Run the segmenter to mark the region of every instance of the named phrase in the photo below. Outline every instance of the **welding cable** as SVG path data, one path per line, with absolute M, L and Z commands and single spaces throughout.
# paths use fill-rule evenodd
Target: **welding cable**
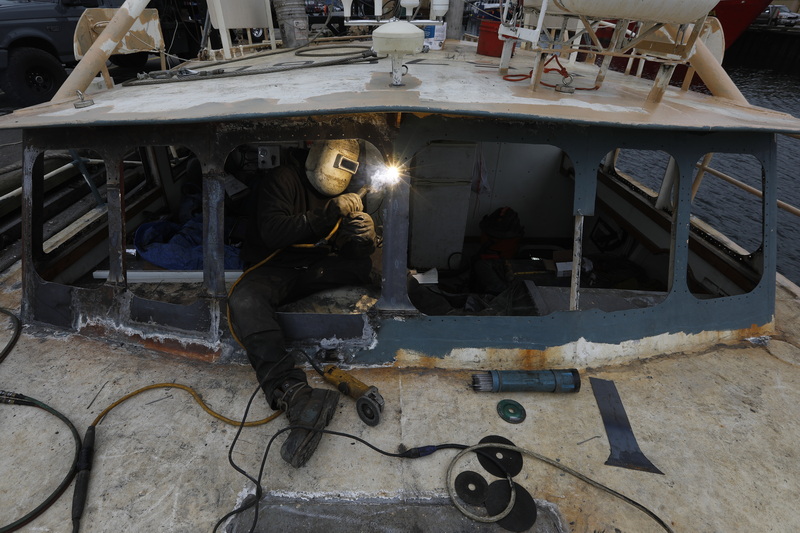
M 235 288 L 244 278 L 247 274 L 262 266 L 268 262 L 281 252 L 283 248 L 274 251 L 261 261 L 244 271 L 234 282 L 228 292 L 227 298 L 229 301 Z M 340 227 L 342 220 L 341 217 L 327 236 L 316 244 L 308 244 L 304 243 L 291 245 L 295 248 L 313 248 L 329 241 Z M 226 304 L 226 316 L 230 332 L 235 341 L 244 349 L 245 346 L 236 334 L 232 326 L 230 306 Z
M 308 47 L 321 37 L 323 33 L 322 29 L 307 42 L 307 43 L 296 48 L 288 48 L 272 49 L 253 53 L 249 55 L 227 59 L 218 60 L 214 61 L 210 61 L 201 65 L 204 68 L 213 67 L 231 63 L 276 55 L 286 54 L 294 51 L 296 55 L 298 51 Z M 189 61 L 195 61 L 193 59 Z M 174 68 L 169 70 L 175 70 Z
M 241 474 L 253 483 L 256 486 L 254 502 L 258 501 L 262 493 L 262 488 L 260 482 L 260 475 L 258 480 L 234 462 L 233 455 L 234 450 L 245 424 L 249 411 L 258 392 L 262 389 L 263 385 L 269 378 L 273 370 L 281 364 L 284 360 L 290 356 L 291 352 L 287 352 L 276 364 L 272 366 L 260 381 L 248 400 L 243 416 L 236 433 L 233 438 L 228 450 L 228 461 L 232 468 Z M 215 533 L 219 525 L 232 516 L 250 507 L 249 501 L 241 511 L 230 513 L 218 521 L 214 529 Z M 282 411 L 276 411 L 275 416 L 279 415 Z
M 269 440 L 262 458 L 258 478 L 254 480 L 256 487 L 256 497 L 247 500 L 242 505 L 223 516 L 214 527 L 213 532 L 217 531 L 222 524 L 231 517 L 246 511 L 255 506 L 254 517 L 249 533 L 254 532 L 258 519 L 258 509 L 257 504 L 263 491 L 262 482 L 268 456 L 275 440 L 283 433 L 296 429 L 306 429 L 326 434 L 348 438 L 352 439 L 387 457 L 396 458 L 415 458 L 424 457 L 442 449 L 454 448 L 459 449 L 466 448 L 466 445 L 456 444 L 446 444 L 413 448 L 400 452 L 388 452 L 355 435 L 324 429 L 317 429 L 301 425 L 290 425 L 276 432 Z
M 113 409 L 129 399 L 147 391 L 160 388 L 177 388 L 188 392 L 203 409 L 211 416 L 227 424 L 241 428 L 261 425 L 269 422 L 281 414 L 279 410 L 264 419 L 251 422 L 232 420 L 212 410 L 195 390 L 188 386 L 176 383 L 160 383 L 144 387 L 126 395 L 114 402 L 99 413 L 92 423 L 87 429 L 83 446 L 80 450 L 80 461 L 73 498 L 72 508 L 73 532 L 77 533 L 85 505 L 94 448 L 95 429 L 109 413 Z
M 9 310 L 4 308 L 0 308 L 0 313 L 7 315 L 11 319 L 13 327 L 13 332 L 11 337 L 0 354 L 0 363 L 2 363 L 8 354 L 9 354 L 16 344 L 19 338 L 21 331 L 21 325 L 17 316 Z
M 309 57 L 313 58 L 318 57 L 332 57 L 353 56 L 355 53 L 351 51 L 340 52 L 336 53 L 316 53 L 321 50 L 340 49 L 359 49 L 364 51 L 371 50 L 371 46 L 367 45 L 351 44 L 347 45 L 337 44 L 332 45 L 327 45 L 304 49 L 298 49 L 295 53 L 296 56 L 303 57 Z
M 269 440 L 262 458 L 258 478 L 255 482 L 257 487 L 253 498 L 249 498 L 239 507 L 230 512 L 221 518 L 214 527 L 213 532 L 215 533 L 226 520 L 255 506 L 253 521 L 248 533 L 253 533 L 257 524 L 259 515 L 257 503 L 263 493 L 262 482 L 266 464 L 272 445 L 278 436 L 294 429 L 305 429 L 335 436 L 351 439 L 364 445 L 381 455 L 392 458 L 413 459 L 426 457 L 438 451 L 448 449 L 466 450 L 471 447 L 463 444 L 451 443 L 415 447 L 399 452 L 388 452 L 355 435 L 326 429 L 318 429 L 300 425 L 293 425 L 281 429 L 272 436 Z M 510 513 L 513 507 L 515 492 L 511 476 L 507 474 L 507 478 L 511 487 L 512 498 L 506 509 L 496 518 L 498 520 Z M 490 453 L 484 454 L 479 450 L 475 452 L 494 462 L 497 467 L 504 471 L 507 469 Z
M 307 359 L 309 363 L 318 374 L 324 378 L 325 376 L 324 370 L 322 367 L 314 358 L 304 351 L 300 350 Z M 317 352 L 318 355 L 321 352 Z
M 305 69 L 339 65 L 369 61 L 373 59 L 382 59 L 387 56 L 379 56 L 374 52 L 370 50 L 354 54 L 348 57 L 343 57 L 326 61 L 315 62 L 310 64 L 294 65 L 286 65 L 253 69 L 230 71 L 231 72 L 221 71 L 200 71 L 208 74 L 165 78 L 146 79 L 132 79 L 120 84 L 124 86 L 152 85 L 157 84 L 183 82 L 208 79 L 217 79 L 239 77 L 263 74 L 278 73 Z
M 456 464 L 466 453 L 475 453 L 495 462 L 502 470 L 506 470 L 504 466 L 497 462 L 493 454 L 481 451 L 486 448 L 511 450 L 531 457 L 561 470 L 582 481 L 619 499 L 644 513 L 669 533 L 674 533 L 671 527 L 651 510 L 638 502 L 585 475 L 541 454 L 520 447 L 498 443 L 486 443 L 470 446 L 459 444 L 444 444 L 415 447 L 401 452 L 388 452 L 355 435 L 324 429 L 316 429 L 300 425 L 295 425 L 281 429 L 269 439 L 262 459 L 256 486 L 256 494 L 239 507 L 228 513 L 218 521 L 214 528 L 214 533 L 228 519 L 255 506 L 253 522 L 249 531 L 251 533 L 255 530 L 258 518 L 258 509 L 257 504 L 263 492 L 261 484 L 268 455 L 275 440 L 281 434 L 296 428 L 310 430 L 354 440 L 387 457 L 415 459 L 425 457 L 443 449 L 459 449 L 459 453 L 452 459 L 448 467 L 446 477 L 446 488 L 453 504 L 468 518 L 485 523 L 497 522 L 509 514 L 514 506 L 516 493 L 511 476 L 507 475 L 511 490 L 510 501 L 501 513 L 489 517 L 474 514 L 463 507 L 457 500 L 453 474 Z
M 494 519 L 488 521 L 486 517 L 479 516 L 470 512 L 458 503 L 456 499 L 456 492 L 454 479 L 452 475 L 455 464 L 464 454 L 485 448 L 498 448 L 513 451 L 533 458 L 550 465 L 578 479 L 615 497 L 632 506 L 647 515 L 666 531 L 670 533 L 674 533 L 671 527 L 652 511 L 643 505 L 605 485 L 586 476 L 552 459 L 532 451 L 517 446 L 498 443 L 485 443 L 469 447 L 455 456 L 447 470 L 446 486 L 449 496 L 456 507 L 466 516 L 474 520 L 485 522 L 498 520 L 501 518 L 489 517 Z
M 72 481 L 76 471 L 81 451 L 81 439 L 75 427 L 67 417 L 51 407 L 36 399 L 17 393 L 0 391 L 0 404 L 31 406 L 44 410 L 61 420 L 71 431 L 75 444 L 76 449 L 72 464 L 66 475 L 56 489 L 40 504 L 34 509 L 22 517 L 11 523 L 0 527 L 0 533 L 5 533 L 17 530 L 41 514 L 53 504 L 60 496 Z
M 192 387 L 176 383 L 160 383 L 143 387 L 122 397 L 107 407 L 96 417 L 90 426 L 97 426 L 112 409 L 131 398 L 149 390 L 161 388 L 177 388 L 188 392 L 202 408 L 204 411 L 213 417 L 231 426 L 239 426 L 242 422 L 228 418 L 214 411 L 206 404 L 202 398 Z M 268 417 L 261 420 L 245 423 L 244 427 L 251 427 L 265 424 L 277 417 L 279 413 L 274 413 Z

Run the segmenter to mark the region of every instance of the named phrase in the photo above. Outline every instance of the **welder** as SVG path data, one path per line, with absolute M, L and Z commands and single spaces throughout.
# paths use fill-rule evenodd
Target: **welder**
M 308 151 L 297 149 L 289 151 L 281 165 L 262 178 L 256 189 L 256 206 L 249 222 L 242 257 L 248 269 L 232 290 L 228 302 L 233 332 L 245 349 L 270 406 L 285 411 L 290 424 L 322 429 L 330 422 L 338 405 L 339 392 L 309 387 L 304 370 L 296 366 L 294 354 L 288 353 L 283 333 L 275 317 L 276 307 L 323 290 L 348 285 L 364 285 L 370 283 L 371 263 L 370 256 L 375 249 L 375 231 L 372 219 L 364 212 L 361 195 L 346 191 L 358 168 L 360 148 L 357 140 L 314 141 Z M 282 458 L 296 468 L 304 465 L 319 444 L 322 432 L 295 427 L 280 449 Z

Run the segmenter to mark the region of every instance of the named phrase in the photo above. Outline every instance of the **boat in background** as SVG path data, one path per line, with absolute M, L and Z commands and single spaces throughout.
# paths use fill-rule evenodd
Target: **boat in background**
M 731 46 L 752 23 L 760 13 L 764 11 L 771 2 L 771 0 L 721 0 L 710 14 L 718 18 L 725 32 L 725 37 L 726 49 Z

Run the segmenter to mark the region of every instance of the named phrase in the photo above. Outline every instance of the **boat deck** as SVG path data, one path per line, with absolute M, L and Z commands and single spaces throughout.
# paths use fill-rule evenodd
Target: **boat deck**
M 196 75 L 171 80 L 147 79 L 106 91 L 86 94 L 95 104 L 76 109 L 72 102 L 34 106 L 0 118 L 0 129 L 66 126 L 90 126 L 204 122 L 361 112 L 450 113 L 461 115 L 603 125 L 700 131 L 769 131 L 800 134 L 800 123 L 791 115 L 734 103 L 725 99 L 669 87 L 660 104 L 646 103 L 654 82 L 610 70 L 599 90 L 581 90 L 593 87 L 599 68 L 592 63 L 561 61 L 573 78 L 574 94 L 563 94 L 543 85 L 532 92 L 529 79 L 508 81 L 498 74 L 499 59 L 476 54 L 477 42 L 446 41 L 443 48 L 403 58 L 408 70 L 401 87 L 391 87 L 391 62 L 387 57 L 349 64 L 325 64 L 340 58 L 334 54 L 369 51 L 371 41 L 356 44 L 314 46 L 292 53 L 267 54 L 226 62 L 193 62 L 184 66 Z M 511 60 L 509 74 L 524 75 L 530 72 L 534 57 L 531 51 L 519 50 Z M 553 85 L 562 83 L 559 72 L 545 72 L 542 81 Z M 219 78 L 198 74 L 217 71 Z M 300 64 L 311 68 L 295 68 Z M 554 63 L 546 67 L 553 71 Z
M 474 393 L 470 388 L 472 370 L 385 367 L 354 369 L 357 378 L 377 386 L 387 402 L 380 425 L 369 428 L 358 419 L 351 399 L 343 397 L 330 429 L 356 435 L 386 450 L 450 442 L 474 444 L 487 435 L 502 435 L 519 446 L 546 455 L 634 499 L 651 509 L 676 531 L 792 531 L 800 527 L 800 512 L 796 505 L 800 472 L 797 451 L 800 427 L 794 422 L 800 414 L 800 289 L 781 278 L 778 289 L 776 337 L 690 354 L 669 354 L 620 366 L 581 369 L 583 387 L 578 394 L 517 393 Z M 82 528 L 83 532 L 150 531 L 190 532 L 211 530 L 216 522 L 253 491 L 253 484 L 230 467 L 226 458 L 237 430 L 206 415 L 183 390 L 152 390 L 115 408 L 98 427 L 94 466 Z M 444 450 L 416 460 L 385 458 L 349 438 L 327 436 L 305 468 L 294 470 L 278 458 L 279 436 L 265 463 L 263 483 L 265 494 L 256 531 L 304 530 L 437 531 L 472 531 L 472 525 L 446 504 L 445 473 L 456 451 Z M 133 390 L 156 383 L 175 382 L 193 386 L 216 411 L 238 419 L 256 385 L 249 366 L 184 361 L 140 348 L 32 327 L 25 329 L 15 349 L 0 366 L 0 387 L 38 399 L 70 417 L 81 433 L 104 407 Z M 59 483 L 75 451 L 69 433 L 59 421 L 36 408 L 2 405 L 0 411 L 4 453 L 0 458 L 0 526 L 26 513 Z M 641 512 L 553 468 L 528 458 L 516 480 L 538 500 L 543 515 L 544 499 L 556 505 L 563 519 L 559 526 L 542 518 L 532 531 L 658 531 L 662 529 Z M 614 380 L 642 451 L 665 475 L 605 466 L 610 447 L 588 377 Z M 243 430 L 232 455 L 238 465 L 256 476 L 268 439 L 287 424 L 282 417 L 268 424 Z M 70 530 L 70 490 L 26 530 L 61 532 Z M 0 291 L 0 307 L 19 309 L 19 270 L 6 272 Z M 496 403 L 505 397 L 519 401 L 527 411 L 527 419 L 515 426 L 499 419 Z M 259 392 L 249 418 L 261 418 L 271 413 Z M 243 517 L 221 531 L 248 531 L 251 518 Z M 448 510 L 433 523 L 426 505 Z M 11 335 L 3 320 L 0 343 Z M 458 468 L 476 467 L 471 458 Z M 321 381 L 309 370 L 312 382 Z

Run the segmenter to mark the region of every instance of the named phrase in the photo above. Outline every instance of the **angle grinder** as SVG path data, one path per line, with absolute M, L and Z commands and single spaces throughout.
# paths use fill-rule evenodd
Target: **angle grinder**
M 384 400 L 376 387 L 367 385 L 348 373 L 333 365 L 328 365 L 323 370 L 322 375 L 325 380 L 333 385 L 342 393 L 356 400 L 356 409 L 359 416 L 363 422 L 370 426 L 376 426 L 380 421 L 381 414 L 384 406 Z

